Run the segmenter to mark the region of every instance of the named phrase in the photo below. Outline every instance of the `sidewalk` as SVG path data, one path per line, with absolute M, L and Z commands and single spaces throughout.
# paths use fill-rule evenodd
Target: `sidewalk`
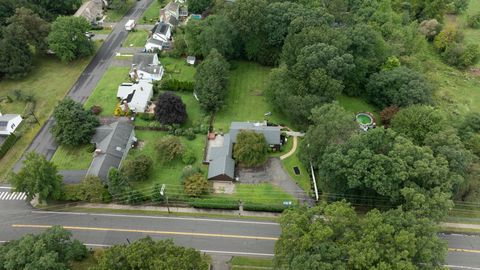
M 170 207 L 168 208 L 164 206 L 144 206 L 140 205 L 136 206 L 116 204 L 102 204 L 86 203 L 84 204 L 79 204 L 75 207 L 88 208 L 100 208 L 104 209 L 127 210 L 134 210 L 155 211 L 164 212 L 183 213 L 206 214 L 225 215 L 238 216 L 261 217 L 279 217 L 282 213 L 263 212 L 255 211 L 233 210 L 209 209 L 203 209 L 188 207 Z
M 440 226 L 447 228 L 451 228 L 466 229 L 470 229 L 479 230 L 480 232 L 480 224 L 474 224 L 456 223 L 447 222 L 443 222 L 439 224 L 441 225 Z

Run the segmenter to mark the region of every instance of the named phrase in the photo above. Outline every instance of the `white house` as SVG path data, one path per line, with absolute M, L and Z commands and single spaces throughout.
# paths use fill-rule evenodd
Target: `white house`
M 157 24 L 156 24 L 152 30 L 151 33 L 151 38 L 158 40 L 158 41 L 167 42 L 171 39 L 172 34 L 170 25 L 169 25 L 165 23 L 161 22 Z
M 134 112 L 145 112 L 148 106 L 148 103 L 151 99 L 153 95 L 153 85 L 147 81 L 141 80 L 137 83 L 125 83 L 121 84 L 118 88 L 117 96 L 120 100 L 121 106 L 124 111 L 125 111 L 127 107 Z
M 157 50 L 162 50 L 165 42 L 158 40 L 157 40 L 153 38 L 149 38 L 145 46 L 145 50 L 149 52 L 153 52 Z
M 22 121 L 22 117 L 18 114 L 6 114 L 2 115 L 0 112 L 0 135 L 9 135 L 13 133 L 20 124 Z
M 164 70 L 163 66 L 161 66 L 160 62 L 156 53 L 136 53 L 133 58 L 133 63 L 129 74 L 132 80 L 137 82 L 141 80 L 152 81 L 157 81 L 161 80 L 163 76 Z

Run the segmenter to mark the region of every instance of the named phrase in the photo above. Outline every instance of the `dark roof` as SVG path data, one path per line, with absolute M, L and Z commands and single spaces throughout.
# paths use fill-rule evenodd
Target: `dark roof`
M 134 127 L 130 123 L 123 121 L 119 121 L 111 124 L 98 127 L 95 134 L 92 139 L 92 143 L 96 143 L 96 148 L 101 150 L 101 153 L 97 153 L 92 162 L 88 170 L 87 174 L 98 176 L 103 180 L 107 180 L 108 173 L 111 167 L 118 168 L 131 146 L 130 138 L 133 132 Z
M 170 3 L 166 5 L 164 9 L 167 10 L 174 12 L 178 12 L 178 11 L 180 7 L 181 6 L 177 3 L 172 1 L 171 3 L 170 1 Z
M 230 128 L 230 133 L 233 143 L 235 143 L 237 135 L 241 130 L 252 130 L 258 133 L 263 134 L 268 144 L 277 145 L 281 144 L 280 138 L 281 132 L 281 128 L 278 126 L 267 126 L 254 123 L 246 122 L 232 122 Z
M 59 172 L 63 177 L 63 182 L 67 184 L 71 184 L 80 183 L 85 177 L 87 173 L 87 170 L 60 170 Z
M 177 26 L 178 25 L 178 21 L 174 16 L 170 16 L 169 20 L 169 24 L 173 26 Z
M 155 55 L 157 55 L 154 53 L 136 53 L 135 55 L 134 53 L 133 61 L 132 63 L 138 66 L 147 66 L 153 63 Z
M 153 38 L 151 38 L 147 40 L 147 43 L 150 43 L 163 46 L 164 42 Z
M 163 34 L 161 35 L 166 35 L 167 32 L 169 28 L 169 25 L 162 22 L 161 22 L 157 24 L 156 24 L 152 30 L 152 33 Z
M 228 175 L 233 181 L 234 177 L 235 161 L 231 158 L 232 152 L 232 144 L 231 139 L 229 134 L 224 134 L 224 141 L 223 146 L 219 147 L 214 147 L 210 148 L 210 159 L 208 171 L 208 179 L 221 175 Z

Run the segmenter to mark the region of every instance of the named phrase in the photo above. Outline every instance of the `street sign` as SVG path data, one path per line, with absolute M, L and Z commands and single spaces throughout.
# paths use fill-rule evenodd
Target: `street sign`
M 164 191 L 166 186 L 164 185 L 166 184 L 162 184 L 161 190 L 160 193 L 163 197 L 164 195 Z

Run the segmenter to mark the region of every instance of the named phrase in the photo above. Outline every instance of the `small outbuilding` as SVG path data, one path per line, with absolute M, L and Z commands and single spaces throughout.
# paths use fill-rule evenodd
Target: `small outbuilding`
M 1 114 L 0 112 L 0 135 L 7 135 L 7 136 L 13 133 L 23 120 L 20 114 Z
M 194 65 L 196 61 L 196 57 L 194 56 L 187 56 L 186 62 L 191 65 Z

